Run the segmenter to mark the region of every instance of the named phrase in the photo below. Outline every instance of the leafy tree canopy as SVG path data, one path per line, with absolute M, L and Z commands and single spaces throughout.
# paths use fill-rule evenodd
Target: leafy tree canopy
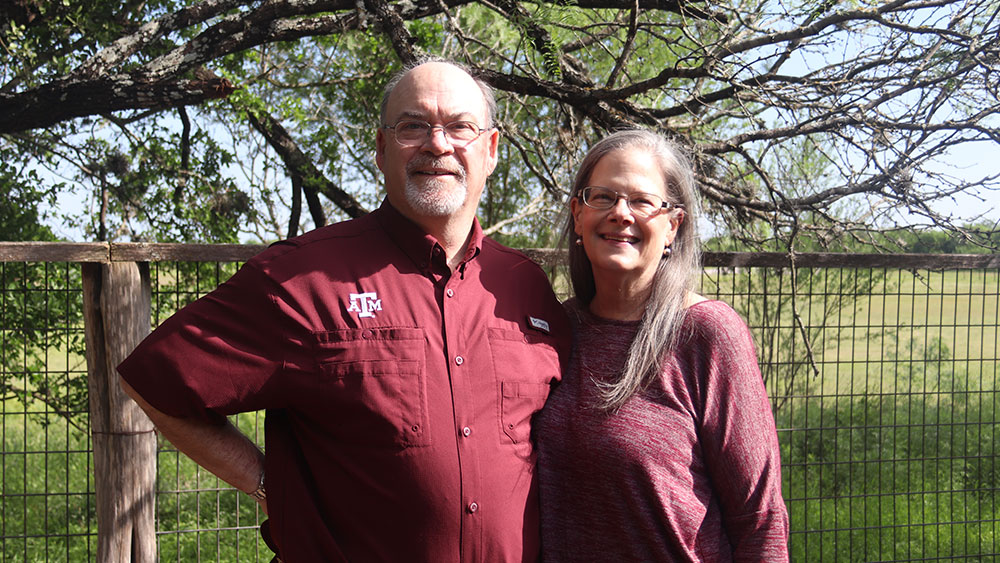
M 676 139 L 694 156 L 708 221 L 743 243 L 787 246 L 801 240 L 825 248 L 848 239 L 865 241 L 867 231 L 914 223 L 949 231 L 967 244 L 990 245 L 998 226 L 972 230 L 963 227 L 981 217 L 951 217 L 940 206 L 960 194 L 976 194 L 987 212 L 1000 175 L 995 166 L 977 177 L 953 166 L 954 154 L 1000 154 L 1000 7 L 992 0 L 798 0 L 709 2 L 689 0 L 574 1 L 348 0 L 10 0 L 0 7 L 0 146 L 14 175 L 0 174 L 3 185 L 34 185 L 40 199 L 73 189 L 88 207 L 73 219 L 92 239 L 212 241 L 271 240 L 372 209 L 383 197 L 372 148 L 381 88 L 392 71 L 426 53 L 462 61 L 500 92 L 501 162 L 479 210 L 485 227 L 508 244 L 553 245 L 569 182 L 581 155 L 595 139 L 618 127 L 647 127 Z

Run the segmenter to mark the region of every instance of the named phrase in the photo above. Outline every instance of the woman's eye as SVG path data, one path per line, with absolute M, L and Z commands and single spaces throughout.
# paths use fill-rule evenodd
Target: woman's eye
M 605 203 L 615 200 L 611 194 L 604 191 L 592 190 L 589 195 L 590 201 L 597 203 Z

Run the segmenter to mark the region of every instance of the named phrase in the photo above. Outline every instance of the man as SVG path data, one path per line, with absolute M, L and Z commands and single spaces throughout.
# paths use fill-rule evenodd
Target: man
M 541 270 L 522 255 L 485 238 L 474 214 L 485 183 L 496 164 L 499 133 L 492 125 L 494 106 L 490 89 L 453 64 L 437 61 L 415 66 L 387 87 L 376 144 L 376 163 L 385 176 L 387 198 L 376 212 L 277 244 L 247 263 L 232 279 L 165 322 L 119 367 L 124 387 L 176 447 L 232 485 L 259 498 L 268 513 L 270 534 L 283 561 L 534 561 L 539 553 L 538 506 L 529 423 L 559 376 L 568 345 L 567 321 Z M 267 408 L 265 455 L 223 418 L 226 414 Z

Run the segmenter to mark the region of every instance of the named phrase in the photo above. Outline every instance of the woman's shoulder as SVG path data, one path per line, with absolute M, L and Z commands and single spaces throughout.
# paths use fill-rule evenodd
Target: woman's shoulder
M 687 314 L 698 318 L 727 320 L 734 317 L 741 318 L 739 314 L 727 303 L 723 301 L 708 298 L 695 294 L 687 299 Z
M 687 309 L 685 317 L 685 322 L 692 334 L 698 337 L 712 340 L 742 338 L 750 332 L 745 321 L 735 309 L 725 302 L 702 297 L 700 300 L 691 304 Z

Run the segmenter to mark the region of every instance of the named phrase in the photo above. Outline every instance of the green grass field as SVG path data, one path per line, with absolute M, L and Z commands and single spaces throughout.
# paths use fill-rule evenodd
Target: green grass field
M 95 560 L 97 527 L 91 446 L 88 434 L 35 403 L 26 407 L 18 400 L 3 401 L 0 413 L 2 495 L 0 500 L 0 562 L 62 561 L 71 562 Z M 259 538 L 257 527 L 263 516 L 255 503 L 172 449 L 169 443 L 161 441 L 158 457 L 156 512 L 160 561 L 225 561 L 270 560 L 270 552 Z M 263 441 L 263 416 L 247 413 L 234 418 L 234 422 L 247 433 Z
M 761 351 L 764 373 L 774 405 L 782 449 L 784 490 L 791 517 L 793 561 L 918 561 L 931 560 L 994 561 L 997 557 L 999 471 L 997 464 L 997 362 L 1000 279 L 996 273 L 970 272 L 857 272 L 849 269 L 800 273 L 799 285 L 793 293 L 787 275 L 759 271 L 711 276 L 709 287 L 747 317 Z

